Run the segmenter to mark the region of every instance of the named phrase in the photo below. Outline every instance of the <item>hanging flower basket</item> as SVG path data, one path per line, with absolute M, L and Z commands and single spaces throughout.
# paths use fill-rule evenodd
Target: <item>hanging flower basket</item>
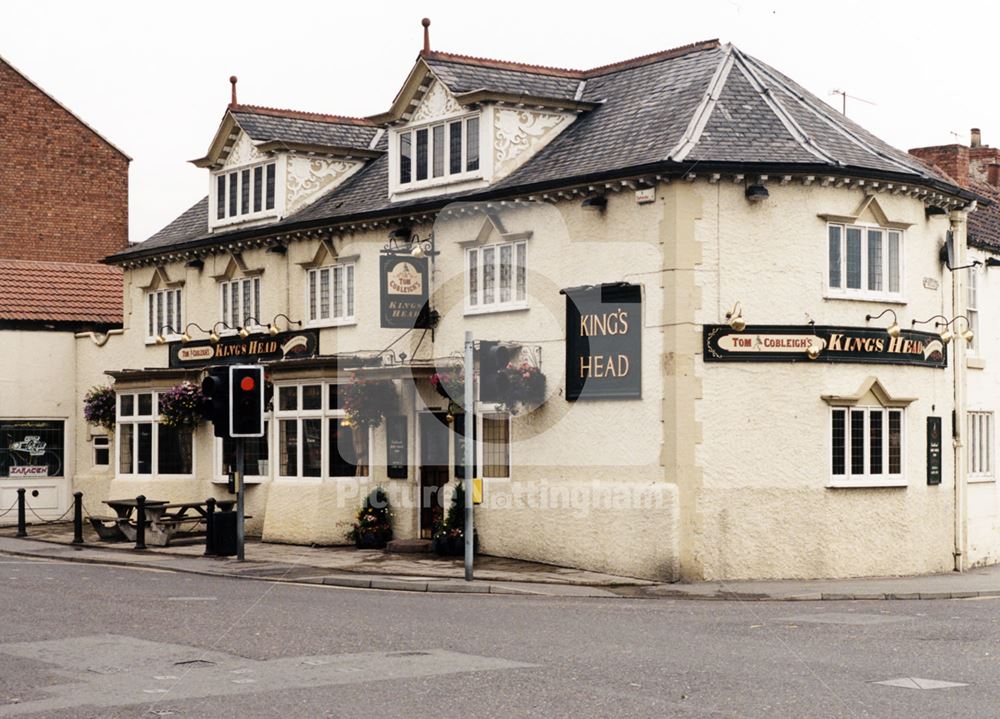
M 110 431 L 114 430 L 116 418 L 116 396 L 114 390 L 110 387 L 93 386 L 84 397 L 84 416 L 87 423 L 102 427 Z
M 345 385 L 342 394 L 347 426 L 367 429 L 380 426 L 385 417 L 395 412 L 398 407 L 398 396 L 394 383 L 390 380 L 356 380 Z
M 512 413 L 517 414 L 517 408 L 531 407 L 540 405 L 545 400 L 546 378 L 539 368 L 525 363 L 518 366 L 510 364 L 502 371 L 504 381 L 500 383 L 506 387 L 506 404 Z
M 201 388 L 190 382 L 186 381 L 159 395 L 159 402 L 160 422 L 166 426 L 181 429 L 194 429 L 202 422 L 207 411 L 209 401 L 202 392 Z
M 431 384 L 438 394 L 444 398 L 449 400 L 450 405 L 456 405 L 460 407 L 464 405 L 464 395 L 465 389 L 464 372 L 459 368 L 434 373 L 430 379 Z

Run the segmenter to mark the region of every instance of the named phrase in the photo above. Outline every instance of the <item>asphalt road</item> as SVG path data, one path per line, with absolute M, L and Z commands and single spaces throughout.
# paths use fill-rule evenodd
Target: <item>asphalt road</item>
M 391 717 L 447 719 L 462 717 L 964 717 L 1000 716 L 998 599 L 895 602 L 723 602 L 719 601 L 531 598 L 496 595 L 436 595 L 279 584 L 0 556 L 0 604 L 4 618 L 0 640 L 0 717 Z M 935 688 L 928 680 L 965 685 Z M 900 687 L 876 684 L 886 680 L 903 680 Z

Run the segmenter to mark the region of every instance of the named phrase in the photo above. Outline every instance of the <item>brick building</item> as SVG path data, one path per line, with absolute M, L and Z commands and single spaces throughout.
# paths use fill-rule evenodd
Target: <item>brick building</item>
M 0 208 L 4 209 L 0 229 L 0 258 L 70 262 L 95 262 L 128 246 L 128 164 L 131 159 L 6 61 L 0 58 L 0 120 L 4 141 L 0 145 Z

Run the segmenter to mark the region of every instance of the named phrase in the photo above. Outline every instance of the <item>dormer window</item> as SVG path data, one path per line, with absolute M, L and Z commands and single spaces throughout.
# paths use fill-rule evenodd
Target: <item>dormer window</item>
M 215 216 L 217 221 L 232 221 L 249 219 L 272 214 L 275 208 L 276 163 L 273 161 L 248 167 L 220 172 L 215 177 Z
M 403 189 L 478 177 L 480 173 L 480 122 L 478 113 L 400 130 L 396 136 L 398 155 L 398 185 Z

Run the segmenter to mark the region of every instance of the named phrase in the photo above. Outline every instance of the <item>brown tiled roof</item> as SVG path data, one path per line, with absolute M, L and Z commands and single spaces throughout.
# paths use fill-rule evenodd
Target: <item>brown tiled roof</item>
M 121 324 L 123 311 L 122 302 L 122 271 L 116 267 L 94 264 L 16 260 L 0 260 L 0 321 L 39 321 L 102 324 Z

